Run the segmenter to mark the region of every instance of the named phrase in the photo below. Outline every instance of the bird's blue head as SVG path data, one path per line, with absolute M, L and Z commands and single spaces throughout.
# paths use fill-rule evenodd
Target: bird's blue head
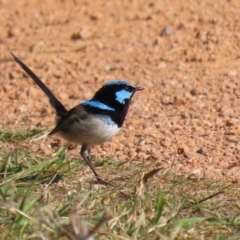
M 112 80 L 106 83 L 97 91 L 92 99 L 84 103 L 85 107 L 87 104 L 88 106 L 99 110 L 106 111 L 113 119 L 120 127 L 122 125 L 126 115 L 129 107 L 130 101 L 136 91 L 142 90 L 144 88 L 136 87 L 132 86 L 131 84 L 126 81 L 118 80 Z
M 115 111 L 122 110 L 129 106 L 130 101 L 135 92 L 143 89 L 144 88 L 136 87 L 132 86 L 131 84 L 126 81 L 120 80 L 111 80 L 103 85 L 95 94 L 93 98 L 94 99 L 106 104 L 107 106 L 112 107 Z

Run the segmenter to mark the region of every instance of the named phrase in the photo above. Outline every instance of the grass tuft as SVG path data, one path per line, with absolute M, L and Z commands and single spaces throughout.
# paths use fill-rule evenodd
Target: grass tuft
M 22 141 L 39 134 L 43 132 L 43 130 L 42 130 L 32 129 L 34 130 L 22 131 L 24 130 L 14 131 L 7 131 L 9 130 L 4 131 L 0 131 L 0 141 L 5 142 L 15 142 Z
M 212 179 L 197 179 L 190 176 L 179 175 L 174 169 L 165 169 L 159 168 L 158 164 L 151 163 L 147 166 L 140 164 L 131 169 L 129 163 L 107 157 L 94 160 L 98 172 L 104 180 L 109 181 L 111 185 L 103 185 L 95 184 L 95 180 L 90 170 L 81 159 L 70 159 L 61 146 L 52 157 L 41 156 L 29 149 L 18 147 L 18 150 L 6 150 L 0 157 L 0 229 L 3 239 L 122 239 L 197 239 L 205 237 L 209 239 L 238 239 L 240 234 L 239 229 L 240 223 L 239 190 L 238 186 Z

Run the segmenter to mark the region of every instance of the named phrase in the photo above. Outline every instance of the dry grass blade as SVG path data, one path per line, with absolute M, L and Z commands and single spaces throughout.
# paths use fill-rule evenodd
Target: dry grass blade
M 81 217 L 76 213 L 74 213 L 70 215 L 70 223 L 71 229 L 74 235 L 75 239 L 82 240 L 88 240 L 92 239 L 91 234 L 89 234 L 89 229 L 85 221 L 83 221 Z
M 44 207 L 38 210 L 38 211 L 40 218 L 41 225 L 46 229 L 52 233 L 53 233 L 59 237 L 64 237 L 68 239 L 69 240 L 93 240 L 93 236 L 97 233 L 100 227 L 111 218 L 110 214 L 106 211 L 100 219 L 95 225 L 92 229 L 89 229 L 88 223 L 84 220 L 76 210 L 71 214 L 70 215 L 68 219 L 70 223 L 66 223 L 67 218 L 65 217 L 61 217 L 55 210 L 51 209 L 48 207 Z M 47 236 L 44 237 L 47 238 Z
M 217 196 L 218 195 L 225 193 L 223 192 L 225 191 L 220 191 L 218 192 L 213 194 L 198 201 L 182 208 L 183 209 L 191 208 L 192 207 L 196 205 L 204 202 Z
M 135 193 L 137 196 L 141 196 L 141 198 L 144 194 L 144 189 L 145 185 L 149 179 L 159 172 L 162 168 L 158 168 L 151 170 L 152 171 L 142 173 L 140 180 L 139 180 L 137 185 L 135 189 Z
M 101 219 L 100 219 L 92 230 L 89 230 L 87 223 L 81 218 L 79 214 L 75 212 L 76 213 L 71 214 L 70 217 L 70 224 L 72 232 L 74 236 L 74 239 L 71 240 L 92 240 L 94 236 L 102 225 L 104 223 L 109 220 L 110 220 L 111 217 L 109 213 L 107 212 L 105 212 Z

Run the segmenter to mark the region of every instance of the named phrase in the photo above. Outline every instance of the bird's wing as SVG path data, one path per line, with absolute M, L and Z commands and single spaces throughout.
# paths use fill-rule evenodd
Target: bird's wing
M 55 133 L 62 132 L 67 132 L 77 130 L 78 124 L 81 124 L 81 121 L 87 121 L 87 119 L 89 116 L 89 115 L 86 111 L 83 106 L 79 105 L 69 110 L 67 116 L 60 119 L 57 125 L 49 134 L 50 135 L 57 134 Z M 81 128 L 81 126 L 78 127 Z

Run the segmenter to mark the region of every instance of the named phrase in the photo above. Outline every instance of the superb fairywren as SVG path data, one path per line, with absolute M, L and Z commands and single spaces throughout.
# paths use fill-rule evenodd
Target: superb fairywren
M 92 146 L 97 145 L 110 140 L 121 129 L 129 107 L 130 101 L 136 91 L 142 90 L 143 88 L 133 86 L 129 83 L 125 81 L 115 80 L 110 81 L 103 85 L 95 94 L 92 99 L 81 103 L 68 111 L 63 105 L 53 94 L 43 82 L 20 60 L 12 53 L 11 53 L 15 60 L 21 67 L 35 82 L 42 90 L 47 95 L 52 106 L 56 109 L 57 121 L 56 127 L 48 134 L 51 135 L 56 134 L 70 142 L 82 145 L 80 153 L 83 158 L 87 163 L 97 178 L 100 179 L 100 178 L 90 160 L 89 157 L 90 150 Z

